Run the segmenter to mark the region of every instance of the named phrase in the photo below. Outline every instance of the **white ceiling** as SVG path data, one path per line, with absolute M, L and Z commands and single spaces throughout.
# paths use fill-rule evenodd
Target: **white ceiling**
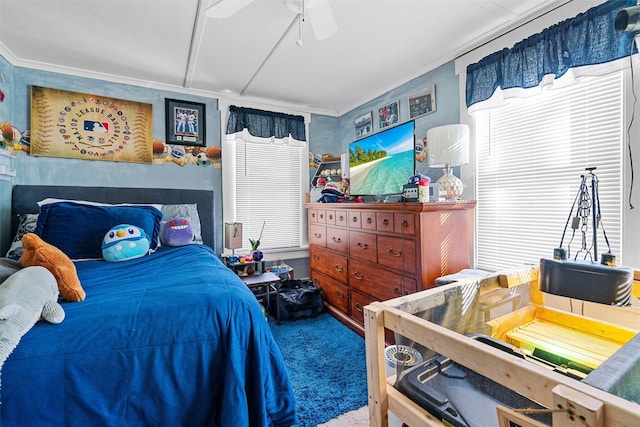
M 505 32 L 509 29 L 562 4 L 568 0 L 329 0 L 338 30 L 328 39 L 316 40 L 308 19 L 301 26 L 302 47 L 297 45 L 298 29 L 296 14 L 286 7 L 282 0 L 256 0 L 226 19 L 208 18 L 204 11 L 220 0 L 0 0 L 0 53 L 15 65 L 128 82 L 164 89 L 207 94 L 252 102 L 264 102 L 310 112 L 339 115 L 441 65 Z

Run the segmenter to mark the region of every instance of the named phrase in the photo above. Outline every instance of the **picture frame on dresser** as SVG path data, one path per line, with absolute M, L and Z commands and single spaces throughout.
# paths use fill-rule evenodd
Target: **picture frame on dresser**
M 199 146 L 203 147 L 206 146 L 206 106 L 202 103 L 165 98 L 165 109 L 166 143 L 177 145 Z

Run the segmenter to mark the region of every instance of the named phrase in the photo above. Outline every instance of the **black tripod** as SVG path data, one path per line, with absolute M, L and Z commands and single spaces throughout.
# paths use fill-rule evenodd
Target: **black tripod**
M 574 259 L 575 261 L 581 252 L 584 252 L 584 260 L 590 257 L 592 262 L 598 259 L 597 236 L 597 230 L 599 226 L 602 227 L 603 233 L 608 249 L 607 253 L 602 254 L 601 264 L 611 266 L 615 265 L 615 257 L 611 252 L 611 250 L 604 226 L 601 222 L 601 215 L 598 186 L 598 179 L 595 173 L 596 167 L 589 167 L 585 169 L 588 173 L 591 179 L 591 189 L 590 193 L 586 175 L 581 175 L 581 183 L 565 225 L 559 248 L 554 249 L 554 259 L 559 260 L 566 260 L 568 253 L 563 247 L 564 238 L 570 221 L 573 231 L 571 239 L 568 245 L 569 250 L 575 236 L 576 230 L 580 229 L 582 240 L 581 249 L 576 252 Z M 589 214 L 591 214 L 592 224 L 592 236 L 591 247 L 587 248 L 587 235 L 589 219 Z M 576 215 L 573 216 L 574 209 L 576 209 Z

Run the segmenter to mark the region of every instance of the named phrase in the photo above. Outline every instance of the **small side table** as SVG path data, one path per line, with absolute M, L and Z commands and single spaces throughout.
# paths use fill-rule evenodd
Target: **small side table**
M 270 304 L 270 295 L 276 295 L 276 318 L 277 324 L 280 324 L 279 290 L 281 281 L 280 277 L 271 272 L 262 272 L 264 273 L 245 276 L 240 277 L 246 286 L 253 292 L 257 299 L 265 298 L 267 302 L 265 309 L 269 310 L 268 304 Z

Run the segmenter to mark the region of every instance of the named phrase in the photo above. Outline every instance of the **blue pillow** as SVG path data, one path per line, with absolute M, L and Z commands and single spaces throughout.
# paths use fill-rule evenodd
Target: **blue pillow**
M 162 214 L 160 210 L 152 206 L 89 205 L 72 202 L 58 202 L 41 206 L 36 227 L 34 233 L 41 237 L 44 241 L 58 248 L 72 259 L 102 259 L 102 239 L 111 228 L 119 224 L 131 224 L 142 228 L 150 238 L 150 250 L 157 250 Z

